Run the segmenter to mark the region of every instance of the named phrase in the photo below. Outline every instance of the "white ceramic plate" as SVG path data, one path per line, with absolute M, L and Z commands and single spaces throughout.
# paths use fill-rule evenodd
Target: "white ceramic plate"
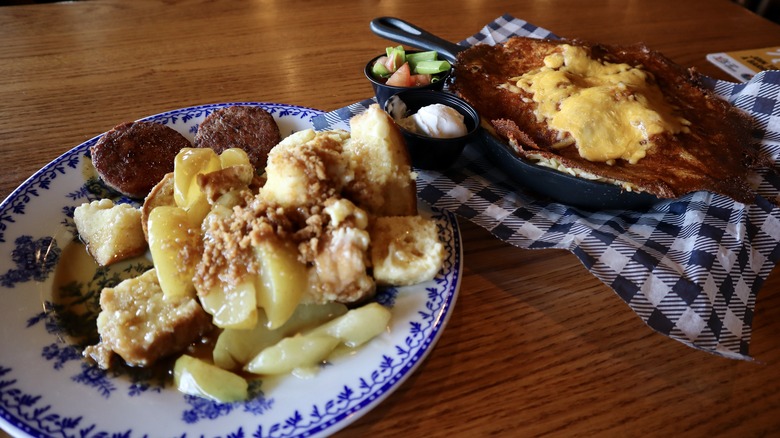
M 170 386 L 162 387 L 151 381 L 103 372 L 81 359 L 80 351 L 64 328 L 68 325 L 52 302 L 53 278 L 65 247 L 74 239 L 73 208 L 96 197 L 102 185 L 96 184 L 87 149 L 100 137 L 95 137 L 62 155 L 29 178 L 0 205 L 0 425 L 15 436 L 52 437 L 281 437 L 330 435 L 369 411 L 400 386 L 431 350 L 445 326 L 457 296 L 461 278 L 462 254 L 458 225 L 453 214 L 421 208 L 421 213 L 436 218 L 448 255 L 441 273 L 432 281 L 420 285 L 382 291 L 376 299 L 392 309 L 391 329 L 352 354 L 339 357 L 308 380 L 291 377 L 255 389 L 256 397 L 246 403 L 220 404 L 181 394 Z M 145 118 L 171 126 L 192 140 L 199 122 L 215 109 L 236 103 L 187 107 Z M 241 102 L 245 105 L 259 105 L 273 114 L 284 136 L 310 126 L 310 119 L 321 111 L 292 105 Z

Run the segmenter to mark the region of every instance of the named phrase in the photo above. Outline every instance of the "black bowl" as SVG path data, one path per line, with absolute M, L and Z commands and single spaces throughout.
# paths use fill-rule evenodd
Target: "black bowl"
M 402 133 L 407 143 L 407 147 L 413 166 L 421 169 L 440 170 L 448 168 L 457 160 L 468 143 L 475 140 L 479 128 L 479 115 L 473 107 L 462 99 L 448 92 L 414 88 L 401 91 L 395 96 L 407 106 L 407 116 L 416 113 L 420 108 L 434 104 L 442 104 L 453 108 L 463 115 L 467 130 L 467 134 L 463 136 L 454 138 L 434 138 L 412 132 L 400 127 Z M 387 112 L 390 103 L 386 102 L 383 108 Z
M 372 72 L 372 68 L 377 59 L 386 55 L 382 54 L 377 56 L 367 63 L 364 69 L 364 73 L 366 77 L 370 82 L 374 91 L 375 96 L 380 108 L 384 108 L 387 99 L 392 96 L 402 91 L 409 90 L 432 90 L 441 91 L 452 72 L 452 66 L 449 71 L 434 75 L 438 80 L 427 85 L 415 87 L 403 87 L 387 85 L 373 76 Z M 407 51 L 407 53 L 416 53 L 420 51 Z

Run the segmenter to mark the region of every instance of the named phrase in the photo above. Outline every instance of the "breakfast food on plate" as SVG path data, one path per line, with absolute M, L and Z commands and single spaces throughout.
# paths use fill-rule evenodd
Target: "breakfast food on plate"
M 101 293 L 100 304 L 102 310 L 97 319 L 97 328 L 101 339 L 99 344 L 86 348 L 85 354 L 94 359 L 101 368 L 110 368 L 112 354 L 117 354 L 130 366 L 146 366 L 152 364 L 162 357 L 182 352 L 211 328 L 210 320 L 196 300 L 191 297 L 170 298 L 163 295 L 154 269 L 150 269 L 140 276 L 125 280 L 112 288 L 104 288 Z
M 182 148 L 191 147 L 190 141 L 173 129 L 159 123 L 137 121 L 120 124 L 105 134 L 90 148 L 93 165 L 106 185 L 131 198 L 143 199 L 165 174 L 173 171 L 173 162 L 176 155 Z
M 260 271 L 256 260 L 259 255 L 261 264 L 271 254 L 282 255 L 295 251 L 285 266 L 300 273 L 295 277 L 307 277 L 304 287 L 292 287 L 304 302 L 357 302 L 371 296 L 375 290 L 375 283 L 370 274 L 369 246 L 371 241 L 367 228 L 371 216 L 402 215 L 416 215 L 416 190 L 403 138 L 389 116 L 375 105 L 350 121 L 351 132 L 304 130 L 289 136 L 271 151 L 266 169 L 266 182 L 257 196 L 245 205 L 235 206 L 232 215 L 214 218 L 208 225 L 204 242 L 204 256 L 196 271 L 195 285 L 198 290 L 209 290 L 221 281 L 213 274 L 215 265 L 224 267 L 216 273 L 225 279 L 224 272 L 237 273 Z M 253 236 L 252 247 L 236 247 L 245 233 Z M 289 306 L 285 314 L 295 309 Z
M 371 300 L 378 285 L 409 285 L 433 279 L 443 264 L 444 252 L 434 220 L 418 216 L 414 179 L 403 139 L 391 118 L 376 105 L 351 120 L 351 132 L 340 130 L 319 132 L 309 129 L 292 134 L 269 151 L 264 184 L 258 184 L 248 154 L 240 148 L 226 148 L 219 154 L 210 148 L 184 148 L 175 156 L 173 173 L 165 174 L 144 201 L 143 214 L 136 209 L 137 232 L 143 241 L 140 220 L 147 221 L 146 236 L 155 268 L 101 292 L 98 324 L 100 342 L 84 351 L 103 368 L 111 368 L 114 353 L 131 366 L 149 366 L 162 357 L 179 355 L 173 373 L 176 386 L 183 392 L 222 401 L 233 401 L 247 397 L 246 375 L 284 374 L 309 375 L 337 349 L 358 347 L 386 330 L 391 316 L 390 310 Z M 186 354 L 187 347 L 208 332 L 218 335 L 211 360 Z
M 477 45 L 459 53 L 455 69 L 454 90 L 474 106 L 500 137 L 507 139 L 520 157 L 585 178 L 611 182 L 631 191 L 647 192 L 662 198 L 674 198 L 693 191 L 706 190 L 726 195 L 740 202 L 753 203 L 755 194 L 748 181 L 748 171 L 769 165 L 752 142 L 752 127 L 750 119 L 728 103 L 702 87 L 698 73 L 687 70 L 643 46 L 617 47 L 562 40 L 556 41 L 517 37 L 497 46 Z
M 236 105 L 218 109 L 213 112 L 199 125 L 194 141 L 195 147 L 205 147 L 213 149 L 218 154 L 229 148 L 240 148 L 247 153 L 253 168 L 261 170 L 265 167 L 268 153 L 281 139 L 280 131 L 272 115 L 261 107 Z
M 88 251 L 99 265 L 104 266 L 142 254 L 148 249 L 141 225 L 141 211 L 128 204 L 114 204 L 110 199 L 102 199 L 83 204 L 74 210 L 74 220 L 80 236 Z

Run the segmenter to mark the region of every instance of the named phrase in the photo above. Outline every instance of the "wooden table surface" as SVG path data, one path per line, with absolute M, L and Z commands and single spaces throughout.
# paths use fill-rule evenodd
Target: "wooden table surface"
M 704 59 L 709 52 L 765 47 L 780 44 L 780 27 L 726 0 L 668 0 L 384 1 L 151 1 L 93 0 L 0 8 L 0 197 L 4 198 L 27 177 L 65 151 L 123 121 L 196 104 L 233 101 L 269 101 L 333 110 L 372 95 L 362 71 L 365 61 L 388 45 L 367 28 L 372 17 L 399 16 L 448 40 L 459 41 L 506 12 L 562 35 L 609 43 L 643 42 L 680 63 L 721 79 L 730 79 Z M 751 352 L 757 362 L 728 360 L 690 348 L 649 330 L 613 291 L 587 272 L 572 254 L 559 250 L 521 250 L 503 243 L 467 221 L 461 221 L 465 256 L 465 273 L 457 306 L 435 349 L 412 377 L 379 406 L 336 435 L 344 437 L 383 436 L 767 436 L 780 433 L 780 273 L 774 271 L 760 293 L 755 314 Z

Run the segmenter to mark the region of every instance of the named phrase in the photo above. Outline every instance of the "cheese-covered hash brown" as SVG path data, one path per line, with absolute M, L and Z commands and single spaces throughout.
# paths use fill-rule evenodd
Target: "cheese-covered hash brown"
M 647 192 L 662 198 L 675 198 L 694 191 L 705 190 L 725 195 L 744 203 L 754 202 L 756 193 L 747 176 L 756 168 L 770 166 L 752 138 L 752 121 L 748 116 L 703 86 L 702 78 L 696 71 L 684 69 L 659 53 L 640 45 L 623 47 L 564 40 L 544 40 L 516 37 L 498 46 L 476 45 L 458 54 L 453 89 L 476 108 L 502 138 L 509 142 L 520 157 L 579 176 L 615 183 L 628 190 Z

